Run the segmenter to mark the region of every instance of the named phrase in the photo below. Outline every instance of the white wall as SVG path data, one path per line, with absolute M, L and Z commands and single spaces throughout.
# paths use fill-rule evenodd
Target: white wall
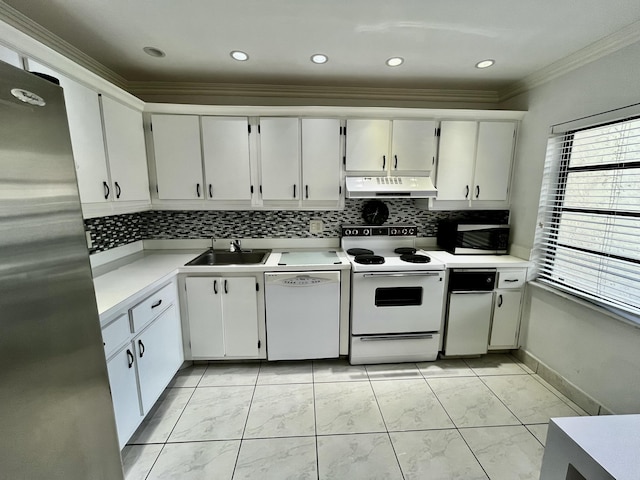
M 616 321 L 574 302 L 537 288 L 529 288 L 522 330 L 523 348 L 609 409 L 616 413 L 640 413 L 640 329 Z M 527 252 L 532 248 L 537 220 L 537 209 L 548 133 L 551 125 L 611 110 L 640 102 L 640 43 L 636 43 L 529 91 L 504 103 L 503 108 L 528 110 L 520 129 L 514 172 L 512 192 L 512 207 L 513 245 L 520 252 Z

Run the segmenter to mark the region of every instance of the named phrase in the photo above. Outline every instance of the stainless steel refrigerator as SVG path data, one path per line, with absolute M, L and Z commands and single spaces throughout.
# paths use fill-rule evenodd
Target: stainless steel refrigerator
M 24 479 L 107 480 L 122 479 L 123 475 L 97 309 L 79 199 L 62 89 L 58 86 L 0 61 L 0 479 Z

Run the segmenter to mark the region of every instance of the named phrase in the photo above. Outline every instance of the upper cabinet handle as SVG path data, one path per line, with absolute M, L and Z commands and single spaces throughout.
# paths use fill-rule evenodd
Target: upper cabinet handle
M 296 186 L 294 183 L 293 188 L 293 198 L 296 198 Z
M 478 184 L 476 187 L 476 199 L 478 199 L 480 191 L 480 187 Z
M 469 186 L 470 185 L 466 185 L 466 191 L 465 198 L 468 198 L 469 196 L 470 191 Z
M 139 338 L 138 343 L 140 353 L 139 354 L 140 358 L 142 358 L 144 354 L 145 350 L 145 347 L 142 341 Z
M 155 303 L 151 305 L 152 310 L 153 309 L 156 308 L 162 304 L 162 299 L 159 300 Z
M 308 200 L 309 197 L 309 187 L 307 184 L 305 187 L 305 195 Z
M 130 350 L 128 349 L 127 348 L 126 352 L 128 359 L 128 368 L 132 368 L 134 361 L 134 356 Z
M 398 160 L 397 155 L 394 155 L 395 164 L 394 165 L 394 169 L 397 169 L 398 164 Z
M 384 170 L 386 167 L 386 157 L 387 156 L 383 155 L 383 164 L 382 169 Z
M 196 188 L 197 196 L 199 199 L 201 195 L 200 192 L 200 185 L 198 182 Z
M 115 182 L 114 182 L 116 190 L 116 198 L 119 199 L 121 195 L 121 189 L 117 181 Z
M 212 185 L 213 184 L 209 184 L 209 194 L 210 198 L 213 198 Z
M 103 181 L 103 185 L 105 192 L 105 199 L 108 199 L 110 194 L 110 190 L 109 186 L 106 181 Z

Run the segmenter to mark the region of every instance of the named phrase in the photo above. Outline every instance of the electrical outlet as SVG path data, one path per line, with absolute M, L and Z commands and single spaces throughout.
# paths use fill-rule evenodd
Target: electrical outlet
M 85 231 L 87 245 L 90 250 L 92 247 L 92 242 L 91 235 L 89 231 Z
M 321 220 L 315 219 L 317 220 L 310 220 L 309 231 L 313 234 L 317 234 L 322 233 L 323 229 L 323 224 L 322 220 Z

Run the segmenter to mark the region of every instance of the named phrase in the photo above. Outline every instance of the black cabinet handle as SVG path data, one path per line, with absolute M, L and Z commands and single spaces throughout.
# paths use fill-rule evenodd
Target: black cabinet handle
M 162 299 L 161 299 L 156 302 L 156 303 L 151 305 L 152 310 L 153 309 L 156 308 L 162 304 Z
M 228 282 L 225 278 L 224 283 L 224 288 L 225 294 L 228 294 Z
M 480 191 L 480 188 L 478 184 L 476 187 L 476 196 L 475 194 L 476 199 L 478 199 Z
M 109 186 L 106 181 L 103 181 L 103 185 L 105 193 L 105 199 L 108 199 L 110 194 L 110 190 Z
M 307 184 L 305 187 L 305 196 L 307 200 L 309 197 L 309 187 Z
M 145 347 L 142 341 L 140 340 L 138 340 L 138 344 L 140 352 L 139 356 L 142 358 L 144 354 L 145 350 Z
M 386 166 L 386 157 L 387 156 L 383 155 L 383 164 L 382 169 L 385 170 Z
M 128 348 L 126 351 L 128 359 L 128 368 L 132 368 L 134 361 L 134 356 L 130 350 Z
M 501 307 L 503 303 L 503 298 L 501 294 L 500 294 L 498 298 L 498 305 L 496 306 Z
M 398 160 L 397 155 L 394 155 L 395 164 L 394 165 L 394 169 L 397 169 L 398 164 Z
M 208 188 L 209 190 L 209 194 L 210 198 L 213 198 L 212 188 L 212 184 L 209 184 Z
M 518 281 L 518 279 L 505 279 L 504 282 L 509 283 L 519 282 Z
M 296 198 L 296 186 L 294 183 L 293 188 L 293 198 Z
M 115 182 L 114 182 L 116 190 L 116 198 L 118 198 L 119 199 L 121 195 L 121 189 L 117 181 Z
M 200 185 L 198 182 L 196 188 L 197 196 L 199 199 L 201 195 L 200 192 Z
M 214 287 L 214 294 L 218 294 L 217 284 L 217 280 L 214 280 L 213 289 Z
M 470 191 L 469 186 L 470 185 L 466 185 L 466 191 L 465 198 L 468 198 L 469 196 Z

